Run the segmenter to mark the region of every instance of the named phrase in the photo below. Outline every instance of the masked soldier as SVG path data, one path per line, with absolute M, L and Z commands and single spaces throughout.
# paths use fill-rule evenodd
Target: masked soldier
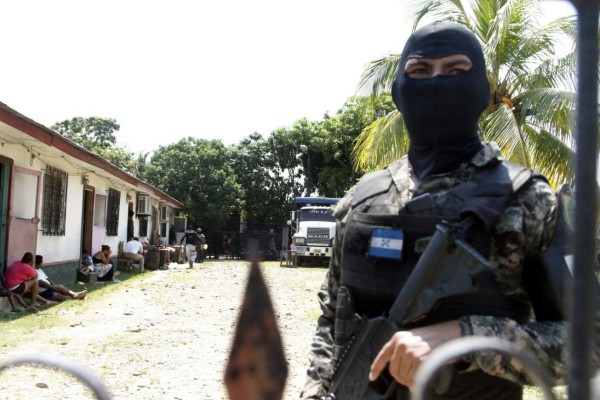
M 382 348 L 366 373 L 372 382 L 387 372 L 399 383 L 391 399 L 407 399 L 419 365 L 433 349 L 450 340 L 465 336 L 480 335 L 505 339 L 530 350 L 549 368 L 557 384 L 563 384 L 565 376 L 565 324 L 561 316 L 540 320 L 531 318 L 536 295 L 522 278 L 528 268 L 527 261 L 541 255 L 552 241 L 557 219 L 557 197 L 544 177 L 530 170 L 503 160 L 496 144 L 481 142 L 478 132 L 478 118 L 489 103 L 490 92 L 482 49 L 474 35 L 461 25 L 448 22 L 436 22 L 415 31 L 408 40 L 402 53 L 392 91 L 393 100 L 403 117 L 410 141 L 408 154 L 382 171 L 367 174 L 333 209 L 338 222 L 333 254 L 328 273 L 319 293 L 322 312 L 311 348 L 311 363 L 301 399 L 318 399 L 329 392 L 335 361 L 353 333 L 355 313 L 373 319 L 388 311 L 411 273 L 436 225 L 443 221 L 458 222 L 472 220 L 464 240 L 490 261 L 492 269 L 482 277 L 477 293 L 444 299 L 424 318 L 396 333 Z M 521 399 L 525 376 L 521 366 L 491 352 L 479 352 L 454 361 L 451 384 L 444 394 L 427 393 L 428 399 Z M 351 307 L 350 313 L 337 302 L 343 297 Z

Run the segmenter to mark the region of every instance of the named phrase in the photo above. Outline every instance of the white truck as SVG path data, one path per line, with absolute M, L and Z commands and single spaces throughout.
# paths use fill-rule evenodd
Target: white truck
M 310 197 L 297 197 L 296 202 L 298 210 L 292 212 L 291 224 L 295 231 L 292 237 L 292 243 L 291 248 L 294 259 L 294 264 L 299 266 L 308 261 L 323 263 L 328 262 L 332 252 L 332 246 L 335 233 L 335 219 L 331 213 L 331 206 L 335 204 L 339 199 L 338 198 Z

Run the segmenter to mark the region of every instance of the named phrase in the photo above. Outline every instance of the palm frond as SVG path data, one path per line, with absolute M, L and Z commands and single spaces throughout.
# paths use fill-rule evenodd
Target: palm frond
M 425 22 L 431 22 L 435 20 L 444 20 L 456 22 L 465 25 L 468 20 L 468 16 L 464 7 L 460 0 L 411 0 L 407 2 L 407 11 L 414 16 L 413 31 L 417 29 L 422 20 Z
M 369 63 L 366 67 L 361 77 L 358 87 L 358 95 L 376 97 L 380 94 L 385 92 L 389 92 L 396 74 L 398 64 L 400 55 L 396 54 L 389 54 L 389 55 Z
M 573 47 L 573 50 L 559 57 L 551 58 L 543 62 L 528 74 L 521 74 L 516 76 L 512 84 L 512 90 L 518 93 L 529 90 L 533 88 L 550 87 L 564 88 L 567 90 L 575 90 L 576 86 L 576 55 Z
M 538 171 L 545 175 L 554 187 L 563 182 L 573 182 L 573 171 L 570 162 L 573 156 L 572 145 L 569 138 L 561 139 L 553 130 L 555 125 L 549 124 L 551 130 L 544 129 L 540 124 L 520 121 L 508 106 L 502 104 L 495 112 L 490 114 L 483 121 L 482 135 L 486 141 L 496 141 L 507 159 Z
M 556 20 L 544 26 L 534 29 L 529 28 L 521 34 L 519 48 L 510 53 L 510 58 L 505 59 L 508 70 L 507 75 L 511 74 L 516 77 L 528 74 L 540 64 L 550 59 L 554 58 L 557 43 L 560 43 L 560 39 L 568 39 L 564 32 L 573 29 L 573 18 L 565 17 Z
M 408 151 L 408 137 L 406 133 L 402 116 L 398 111 L 394 111 L 375 121 L 361 132 L 356 141 L 353 151 L 353 163 L 356 170 L 365 172 L 382 168 L 397 159 Z
M 496 142 L 506 157 L 513 162 L 530 167 L 532 163 L 526 150 L 526 144 L 523 137 L 518 123 L 515 119 L 513 114 L 510 108 L 502 103 L 495 112 L 489 114 L 482 121 L 482 136 L 484 140 Z
M 495 47 L 488 47 L 489 54 L 495 54 L 493 67 L 498 71 L 509 69 L 516 61 L 521 62 L 527 62 L 528 58 L 518 58 L 515 60 L 514 54 L 519 52 L 523 45 L 523 41 L 531 35 L 530 31 L 538 25 L 535 20 L 537 8 L 530 0 L 511 0 L 505 2 L 496 15 L 492 20 L 490 24 L 491 31 L 490 36 L 496 40 Z M 522 66 L 519 62 L 518 67 Z
M 475 9 L 475 19 L 479 36 L 483 43 L 483 48 L 484 52 L 488 57 L 489 67 L 496 75 L 499 68 L 507 41 L 509 31 L 511 12 L 511 2 L 509 1 L 499 5 L 497 1 L 480 1 Z
M 551 132 L 541 129 L 536 129 L 530 125 L 523 125 L 522 130 L 528 146 L 528 150 L 531 158 L 534 162 L 532 168 L 546 176 L 552 186 L 556 188 L 562 183 L 568 183 L 573 184 L 574 180 L 574 167 L 572 162 L 574 155 L 572 148 L 560 140 Z
M 559 35 L 563 35 L 571 42 L 575 42 L 577 33 L 577 24 L 575 15 L 567 15 L 558 18 L 547 23 L 543 29 L 554 32 Z
M 574 146 L 573 128 L 573 115 L 576 105 L 576 93 L 568 91 L 550 88 L 541 88 L 527 91 L 521 94 L 515 98 L 515 115 L 520 124 L 525 125 L 529 124 L 549 132 L 566 145 L 570 147 Z

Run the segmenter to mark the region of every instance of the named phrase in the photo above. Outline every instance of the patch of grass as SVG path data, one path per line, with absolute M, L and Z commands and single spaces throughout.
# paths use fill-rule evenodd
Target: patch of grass
M 72 339 L 72 338 L 68 336 L 66 337 L 60 337 L 48 339 L 48 342 L 51 343 L 58 344 L 62 344 L 69 343 Z
M 22 332 L 26 334 L 33 332 L 47 325 L 49 321 L 41 318 L 36 314 L 28 312 L 23 312 L 19 313 L 10 313 L 0 314 L 0 330 L 10 333 L 12 331 Z M 9 337 L 3 338 L 3 343 L 7 343 L 11 339 L 11 335 L 6 335 Z M 14 338 L 14 342 L 19 342 L 19 338 Z
M 321 315 L 322 314 L 321 310 L 317 307 L 311 310 L 310 310 L 305 314 L 307 319 L 310 320 L 314 321 L 315 327 L 316 327 L 318 319 Z M 316 304 L 316 299 L 315 302 Z
M 80 285 L 78 282 L 63 284 L 70 289 L 76 292 L 83 290 L 84 286 L 88 288 L 88 294 L 85 300 L 68 300 L 51 307 L 41 307 L 36 314 L 29 311 L 24 311 L 16 313 L 8 312 L 0 312 L 0 332 L 5 332 L 10 333 L 12 330 L 26 335 L 44 329 L 51 328 L 64 322 L 61 315 L 65 310 L 79 309 L 77 312 L 84 312 L 86 301 L 97 299 L 108 294 L 110 294 L 119 289 L 121 285 L 141 279 L 141 275 L 135 272 L 121 272 L 119 278 L 124 283 L 101 283 Z M 20 342 L 20 336 L 7 334 L 2 336 L 2 344 L 10 346 Z
M 142 357 L 138 354 L 134 354 L 136 353 L 132 354 L 129 354 L 128 357 L 127 361 L 130 363 L 132 363 L 140 360 L 141 358 Z

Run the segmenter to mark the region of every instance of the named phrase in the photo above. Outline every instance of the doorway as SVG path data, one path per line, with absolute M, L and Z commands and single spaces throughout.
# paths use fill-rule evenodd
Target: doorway
M 6 248 L 7 242 L 8 220 L 8 209 L 9 189 L 11 164 L 5 163 L 3 159 L 0 158 L 0 273 L 3 274 L 6 267 Z
M 95 190 L 93 186 L 84 185 L 83 204 L 82 227 L 82 242 L 81 249 L 85 249 L 92 254 L 92 243 L 93 221 L 94 202 L 95 194 Z

